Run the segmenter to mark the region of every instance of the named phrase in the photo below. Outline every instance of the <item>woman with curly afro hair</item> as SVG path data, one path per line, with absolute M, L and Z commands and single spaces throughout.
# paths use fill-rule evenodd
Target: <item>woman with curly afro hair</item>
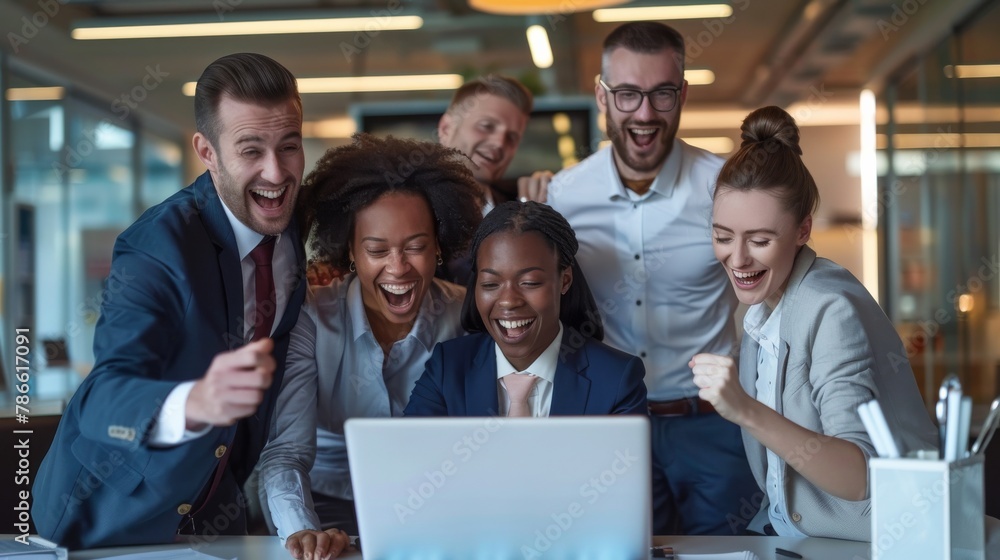
M 315 551 L 316 558 L 325 556 L 333 535 L 342 531 L 358 534 L 343 428 L 347 418 L 400 416 L 435 344 L 465 334 L 460 324 L 465 288 L 435 278 L 436 267 L 465 249 L 482 218 L 480 192 L 460 153 L 433 143 L 357 134 L 352 144 L 328 150 L 305 181 L 298 214 L 313 257 L 349 272 L 325 286 L 312 286 L 291 338 L 286 368 L 270 438 L 260 460 L 261 503 L 293 557 Z

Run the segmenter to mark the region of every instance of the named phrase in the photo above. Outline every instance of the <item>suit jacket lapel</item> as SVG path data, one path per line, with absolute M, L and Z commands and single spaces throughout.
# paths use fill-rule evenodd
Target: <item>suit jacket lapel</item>
M 565 415 L 577 415 L 586 413 L 586 409 L 591 382 L 582 374 L 590 364 L 582 347 L 575 349 L 565 345 L 565 341 L 574 337 L 569 337 L 570 329 L 566 327 L 563 334 L 563 344 L 560 349 L 560 357 L 557 363 L 550 412 L 550 416 Z
M 783 414 L 783 394 L 786 377 L 789 352 L 789 345 L 783 338 L 780 343 L 775 384 L 775 411 L 780 414 Z
M 214 186 L 210 173 L 206 171 L 195 181 L 194 190 L 196 208 L 201 208 L 200 215 L 207 232 L 217 248 L 218 264 L 222 279 L 225 298 L 227 325 L 226 342 L 230 350 L 238 348 L 245 343 L 244 322 L 244 303 L 242 271 L 235 236 Z
M 482 333 L 475 335 L 469 335 L 480 338 L 479 347 L 471 368 L 466 378 L 465 392 L 466 412 L 469 416 L 499 416 L 496 360 L 494 342 L 490 336 Z

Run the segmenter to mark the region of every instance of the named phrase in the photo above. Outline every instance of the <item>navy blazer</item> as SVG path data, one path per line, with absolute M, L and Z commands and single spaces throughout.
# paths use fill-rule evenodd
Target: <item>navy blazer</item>
M 643 380 L 645 372 L 643 363 L 639 358 L 622 352 L 593 339 L 584 337 L 568 326 L 564 331 L 554 382 L 550 415 L 647 414 L 646 388 Z M 421 377 L 417 382 L 404 412 L 404 416 L 494 416 L 499 414 L 495 343 L 487 333 L 477 333 L 436 344 Z
M 302 280 L 291 289 L 286 310 L 273 334 L 276 369 L 271 386 L 256 414 L 231 427 L 217 427 L 195 440 L 171 447 L 153 448 L 146 442 L 165 398 L 180 383 L 202 377 L 217 354 L 243 346 L 244 295 L 242 273 L 235 237 L 211 178 L 207 171 L 190 186 L 150 209 L 117 238 L 94 341 L 96 363 L 67 406 L 50 449 L 40 466 L 33 489 L 33 516 L 39 535 L 73 548 L 172 542 L 185 510 L 181 505 L 194 503 L 216 468 L 219 445 L 232 445 L 238 425 L 245 427 L 227 467 L 240 487 L 251 472 L 264 445 L 277 391 L 281 384 L 290 330 L 295 325 L 307 284 Z M 296 250 L 297 277 L 304 280 L 304 253 L 294 223 L 286 230 Z

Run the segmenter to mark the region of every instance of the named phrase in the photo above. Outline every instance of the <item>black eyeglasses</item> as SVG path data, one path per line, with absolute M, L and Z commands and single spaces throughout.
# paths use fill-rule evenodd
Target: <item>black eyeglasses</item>
M 668 112 L 675 108 L 681 88 L 677 87 L 665 87 L 647 91 L 630 88 L 612 88 L 601 79 L 598 83 L 613 97 L 616 108 L 623 112 L 633 112 L 639 109 L 644 98 L 648 96 L 652 108 L 659 112 Z

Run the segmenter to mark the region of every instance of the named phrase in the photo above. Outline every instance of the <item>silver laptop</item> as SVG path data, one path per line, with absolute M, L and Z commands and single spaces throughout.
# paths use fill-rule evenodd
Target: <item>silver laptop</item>
M 500 559 L 635 560 L 648 558 L 651 541 L 650 435 L 648 419 L 641 416 L 518 418 L 413 418 L 351 419 L 346 422 L 345 432 L 363 555 L 366 560 L 413 559 L 455 560 Z

